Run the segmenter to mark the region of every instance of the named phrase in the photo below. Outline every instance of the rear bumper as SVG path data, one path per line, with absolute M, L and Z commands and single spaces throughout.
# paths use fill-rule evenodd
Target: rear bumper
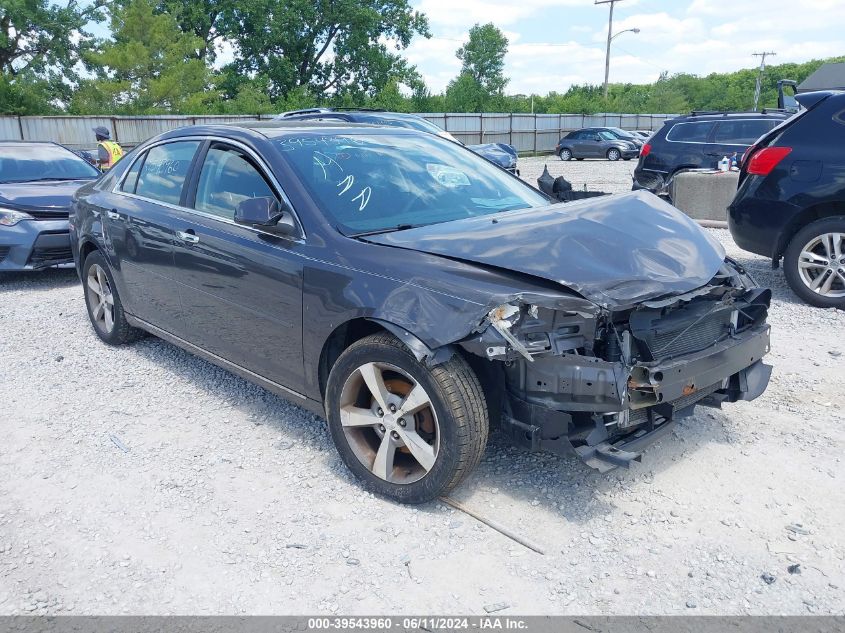
M 534 451 L 545 451 L 563 455 L 575 453 L 588 465 L 602 472 L 640 460 L 644 449 L 668 432 L 679 417 L 689 415 L 697 404 L 719 407 L 721 403 L 755 399 L 766 390 L 772 369 L 761 361 L 770 347 L 770 327 L 764 323 L 698 353 L 663 362 L 637 364 L 632 367 L 606 362 L 591 363 L 591 371 L 580 370 L 591 389 L 608 395 L 600 405 L 567 411 L 550 408 L 547 401 L 528 402 L 510 394 L 503 419 L 504 430 L 515 443 Z M 577 391 L 578 385 L 567 376 L 568 383 Z
M 775 259 L 781 255 L 790 236 L 790 228 L 802 209 L 786 201 L 755 196 L 746 192 L 753 183 L 743 183 L 734 199 L 728 208 L 728 228 L 736 244 L 742 249 L 756 254 Z
M 36 270 L 58 265 L 72 263 L 73 259 L 70 244 L 68 220 L 24 220 L 11 227 L 0 227 L 0 271 Z

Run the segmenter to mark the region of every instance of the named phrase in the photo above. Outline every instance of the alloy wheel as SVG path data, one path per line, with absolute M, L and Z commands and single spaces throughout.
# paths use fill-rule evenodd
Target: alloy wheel
M 811 239 L 801 250 L 798 263 L 798 272 L 803 283 L 812 291 L 825 297 L 834 298 L 840 298 L 845 297 L 845 233 L 825 233 Z
M 436 413 L 431 399 L 422 385 L 403 370 L 390 364 L 372 362 L 361 365 L 348 377 L 341 392 L 339 413 L 344 435 L 355 456 L 369 471 L 382 480 L 396 484 L 410 484 L 420 480 L 434 467 L 440 449 L 440 432 Z
M 107 275 L 104 269 L 99 264 L 94 264 L 89 268 L 86 283 L 86 291 L 92 318 L 96 327 L 106 334 L 110 334 L 114 328 L 114 299 Z
M 608 151 L 607 158 L 611 161 L 615 161 L 619 159 L 621 155 L 619 151 L 620 150 L 612 149 Z

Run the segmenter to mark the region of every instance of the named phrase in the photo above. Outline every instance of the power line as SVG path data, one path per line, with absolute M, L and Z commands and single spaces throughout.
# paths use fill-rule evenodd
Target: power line
M 759 53 L 753 53 L 752 56 L 761 57 L 761 61 L 756 79 L 754 100 L 753 111 L 757 111 L 760 95 L 761 93 L 762 77 L 765 70 L 765 61 L 767 56 L 776 56 L 776 52 L 761 52 Z

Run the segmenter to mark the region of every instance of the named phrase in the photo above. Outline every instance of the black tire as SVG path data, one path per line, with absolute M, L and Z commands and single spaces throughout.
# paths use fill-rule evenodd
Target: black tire
M 609 161 L 618 161 L 621 157 L 621 151 L 615 148 L 611 148 L 607 150 L 606 156 Z
M 577 161 L 582 161 L 585 159 L 583 158 L 576 158 Z
M 479 380 L 465 360 L 456 354 L 449 361 L 430 368 L 416 360 L 415 356 L 395 337 L 387 333 L 379 333 L 359 340 L 344 351 L 331 369 L 326 390 L 325 404 L 331 435 L 343 462 L 371 491 L 403 503 L 415 504 L 427 502 L 447 493 L 456 486 L 477 466 L 485 450 L 489 429 L 488 409 Z M 361 427 L 360 435 L 350 440 L 341 421 L 342 398 L 349 398 L 343 387 L 354 383 L 360 369 L 372 363 L 385 365 L 382 384 L 387 384 L 387 375 L 395 375 L 390 368 L 401 370 L 424 389 L 434 416 L 438 440 L 433 465 L 418 479 L 405 483 L 391 482 L 374 474 L 376 458 L 375 445 L 385 441 L 385 427 L 377 428 Z M 370 465 L 366 465 L 360 456 L 362 443 L 359 438 L 372 439 Z M 356 409 L 369 413 L 373 407 L 382 412 L 374 397 L 369 409 Z M 389 470 L 391 476 L 403 474 L 403 468 L 398 466 Z M 366 401 L 358 400 L 354 406 L 366 405 Z M 405 451 L 403 458 L 411 454 L 407 449 L 398 448 Z M 388 426 L 397 427 L 395 418 Z M 389 397 L 399 397 L 390 391 Z M 394 415 L 401 415 L 401 409 Z
M 103 342 L 116 346 L 132 343 L 143 337 L 145 332 L 129 325 L 126 320 L 125 315 L 110 268 L 106 260 L 100 252 L 96 250 L 90 253 L 86 258 L 83 265 L 83 289 L 87 311 L 94 331 Z M 95 310 L 99 313 L 98 306 L 93 304 L 99 298 L 97 294 L 89 284 L 89 278 L 94 271 L 94 277 L 99 270 L 106 279 L 107 292 L 112 301 L 111 316 L 112 325 L 110 330 L 105 320 L 95 317 Z M 104 307 L 104 313 L 108 308 Z
M 816 239 L 825 234 L 837 233 L 845 235 L 845 216 L 835 216 L 816 221 L 804 227 L 793 236 L 784 254 L 783 268 L 786 279 L 792 290 L 805 302 L 816 307 L 845 309 L 845 282 L 842 278 L 845 274 L 845 254 L 841 254 L 839 261 L 829 270 L 820 267 L 818 273 L 815 269 L 807 275 L 839 275 L 838 279 L 834 278 L 831 291 L 835 296 L 825 296 L 811 289 L 802 277 L 800 263 L 802 250 Z M 841 253 L 845 245 L 839 244 Z M 820 254 L 826 252 L 819 249 Z
M 624 161 L 629 161 L 632 159 L 629 157 L 627 158 L 623 158 Z
M 562 148 L 559 152 L 559 158 L 563 161 L 570 161 L 573 157 L 572 151 L 568 148 Z

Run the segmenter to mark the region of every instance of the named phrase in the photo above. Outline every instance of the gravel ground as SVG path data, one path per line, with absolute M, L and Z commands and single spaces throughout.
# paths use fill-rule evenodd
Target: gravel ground
M 518 162 L 521 177 L 535 186 L 546 164 L 552 177 L 563 176 L 572 183 L 573 189 L 582 189 L 586 186 L 588 190 L 616 193 L 631 191 L 633 172 L 637 164 L 637 160 L 611 162 L 603 159 L 586 159 L 581 161 L 575 160 L 564 162 L 554 155 L 536 157 L 520 158 Z
M 646 452 L 642 463 L 601 476 L 574 459 L 521 452 L 494 434 L 481 466 L 453 495 L 469 508 L 508 527 L 546 550 L 538 555 L 463 513 L 435 503 L 416 508 L 399 506 L 361 491 L 338 458 L 322 420 L 154 337 L 118 350 L 98 342 L 84 312 L 81 289 L 72 270 L 0 277 L 0 389 L 3 395 L 4 440 L 0 446 L 0 614 L 279 614 L 482 613 L 505 606 L 500 614 L 842 614 L 845 610 L 845 488 L 843 484 L 842 395 L 845 312 L 814 309 L 799 303 L 765 260 L 738 251 L 726 231 L 713 230 L 731 254 L 773 289 L 773 383 L 760 400 L 699 412 Z M 632 164 L 588 161 L 565 164 L 554 159 L 552 173 L 620 186 Z M 543 160 L 522 160 L 523 173 L 539 168 Z

